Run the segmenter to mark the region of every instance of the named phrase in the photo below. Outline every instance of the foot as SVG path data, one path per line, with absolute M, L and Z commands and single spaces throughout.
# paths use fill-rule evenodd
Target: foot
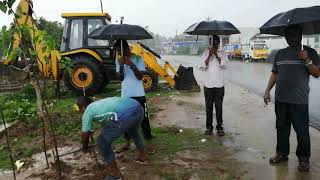
M 205 135 L 212 135 L 212 130 L 207 129 L 205 132 Z
M 298 170 L 301 172 L 309 172 L 310 166 L 309 161 L 300 161 L 298 166 Z
M 134 161 L 140 164 L 147 165 L 145 164 L 149 164 L 149 160 L 145 159 L 136 158 Z
M 224 129 L 221 127 L 217 129 L 217 135 L 221 137 L 225 135 Z
M 146 146 L 146 150 L 149 155 L 156 153 L 155 152 L 154 146 L 151 140 L 147 140 Z
M 121 180 L 121 177 L 119 177 L 111 175 L 107 175 L 104 180 Z
M 286 156 L 280 155 L 278 154 L 274 156 L 269 159 L 269 163 L 272 165 L 275 165 L 288 160 L 288 157 Z
M 138 157 L 134 160 L 137 162 L 143 164 L 148 164 L 149 162 L 149 160 L 146 153 L 144 148 L 139 150 L 138 151 Z
M 112 180 L 121 179 L 122 177 L 121 173 L 117 165 L 116 161 L 112 161 L 112 162 L 108 164 L 106 168 L 107 168 L 110 173 L 109 174 L 105 179 L 110 180 Z

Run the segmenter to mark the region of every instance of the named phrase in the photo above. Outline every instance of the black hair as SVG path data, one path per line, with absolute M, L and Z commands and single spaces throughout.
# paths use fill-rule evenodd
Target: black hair
M 213 36 L 209 36 L 209 45 L 213 45 L 212 44 L 214 40 L 218 42 L 219 45 L 220 43 L 220 37 L 216 35 L 211 35 Z
M 209 37 L 209 41 L 211 41 L 211 38 L 213 40 L 217 40 L 220 44 L 220 37 L 217 35 L 213 35 Z
M 78 105 L 82 106 L 86 108 L 87 106 L 93 102 L 94 102 L 92 99 L 86 96 L 80 96 L 77 100 L 77 105 Z
M 299 25 L 291 25 L 287 26 L 284 30 L 284 33 L 287 34 L 287 32 L 291 29 L 298 29 L 301 35 L 303 31 L 303 30 L 301 26 Z
M 129 45 L 127 41 L 126 40 L 122 40 L 122 45 L 123 49 L 129 49 Z M 118 39 L 114 44 L 114 48 L 121 48 L 121 39 Z

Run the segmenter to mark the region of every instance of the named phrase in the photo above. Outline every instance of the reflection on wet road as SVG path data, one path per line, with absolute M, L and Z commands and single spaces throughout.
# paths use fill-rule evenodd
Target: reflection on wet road
M 259 95 L 263 95 L 269 79 L 271 71 L 271 64 L 263 63 L 248 63 L 237 61 L 231 61 L 228 66 L 225 73 L 225 78 L 233 83 L 240 85 Z M 310 124 L 317 129 L 320 130 L 320 80 L 312 77 L 310 79 L 310 94 L 309 98 Z M 164 56 L 163 58 L 171 63 L 175 66 L 181 64 L 194 67 L 195 74 L 199 73 L 197 69 L 201 63 L 201 58 L 198 56 Z M 274 90 L 271 94 L 274 95 Z

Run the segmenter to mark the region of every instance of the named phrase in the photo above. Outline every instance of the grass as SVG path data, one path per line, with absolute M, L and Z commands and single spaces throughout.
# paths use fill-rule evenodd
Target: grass
M 154 141 L 155 147 L 156 145 L 157 152 L 152 158 L 156 159 L 164 157 L 166 155 L 170 155 L 186 149 L 191 150 L 199 150 L 199 149 L 203 150 L 208 148 L 220 146 L 218 142 L 214 139 L 212 139 L 203 143 L 200 140 L 204 138 L 203 133 L 201 133 L 192 129 L 182 129 L 181 128 L 182 132 L 178 132 L 181 130 L 179 128 L 173 127 L 164 127 L 160 128 L 153 128 L 153 133 L 155 137 Z
M 0 96 L 0 104 L 3 111 L 6 122 L 17 122 L 9 129 L 10 145 L 13 151 L 13 155 L 15 160 L 26 158 L 31 156 L 31 155 L 42 151 L 42 122 L 38 118 L 37 113 L 35 92 L 32 86 L 28 86 L 17 92 L 7 94 Z M 44 96 L 48 109 L 51 113 L 51 117 L 54 123 L 55 132 L 58 137 L 58 145 L 61 146 L 74 143 L 80 143 L 80 138 L 79 134 L 81 127 L 81 116 L 73 107 L 76 101 L 77 97 L 63 87 L 62 87 L 60 99 L 56 99 L 54 95 L 54 87 L 49 85 Z M 7 169 L 11 167 L 8 151 L 6 144 L 4 133 L 0 133 L 0 169 Z M 121 95 L 121 83 L 110 83 L 102 92 L 91 97 L 96 100 L 108 97 L 117 96 Z M 163 96 L 169 96 L 172 92 L 172 90 L 160 85 L 156 92 L 151 92 L 146 94 L 147 98 L 151 98 L 160 94 Z M 101 126 L 95 125 L 99 131 L 100 127 Z M 117 143 L 124 143 L 121 140 Z
M 215 138 L 206 138 L 208 140 L 204 144 L 200 140 L 204 138 L 203 133 L 190 129 L 183 129 L 182 133 L 178 127 L 173 127 L 152 128 L 154 138 L 153 143 L 157 152 L 150 156 L 151 162 L 151 167 L 155 169 L 153 172 L 166 179 L 188 179 L 192 173 L 198 173 L 202 179 L 207 179 L 207 177 L 221 177 L 221 179 L 233 179 L 234 176 L 232 171 L 236 168 L 230 168 L 230 163 L 215 162 L 216 166 L 225 171 L 223 174 L 216 174 L 203 168 L 200 172 L 192 172 L 195 170 L 186 170 L 176 165 L 170 165 L 170 167 L 162 167 L 161 163 L 164 157 L 174 156 L 178 152 L 185 150 L 206 152 L 220 152 L 224 153 L 223 145 Z M 11 148 L 14 156 L 14 160 L 20 160 L 29 161 L 25 159 L 36 153 L 42 152 L 42 139 L 41 134 L 42 122 L 38 120 L 37 116 L 32 116 L 28 115 L 29 110 L 35 108 L 35 98 L 32 88 L 28 87 L 19 92 L 0 97 L 0 103 L 6 107 L 5 112 L 5 118 L 18 122 L 12 126 L 9 131 Z M 59 147 L 71 144 L 80 144 L 81 116 L 73 107 L 77 97 L 64 89 L 62 90 L 61 99 L 56 99 L 50 95 L 54 89 L 48 88 L 47 104 L 54 123 L 55 131 L 57 135 Z M 0 169 L 11 169 L 11 163 L 9 157 L 8 150 L 5 142 L 4 133 L 0 133 Z M 116 96 L 120 96 L 120 83 L 111 83 L 105 88 L 103 92 L 91 97 L 96 100 L 107 97 Z M 177 92 L 162 85 L 160 85 L 156 92 L 146 93 L 147 99 L 151 99 L 156 96 L 169 96 L 173 95 Z M 94 124 L 95 131 L 95 136 L 97 136 L 101 128 L 98 124 Z M 149 110 L 150 114 L 154 114 L 155 109 L 153 105 L 149 104 L 150 108 Z M 124 144 L 124 139 L 120 138 L 115 142 L 118 144 Z M 18 107 L 26 109 L 18 114 L 15 111 Z M 201 107 L 194 106 L 193 109 L 197 110 Z M 171 171 L 171 167 L 176 168 Z

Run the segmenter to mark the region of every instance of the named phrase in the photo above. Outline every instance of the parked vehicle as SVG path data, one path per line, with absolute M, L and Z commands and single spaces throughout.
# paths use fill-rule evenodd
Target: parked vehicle
M 254 41 L 250 46 L 249 53 L 249 57 L 250 61 L 258 61 L 260 60 L 265 61 L 268 56 L 268 48 L 265 42 L 266 41 Z

